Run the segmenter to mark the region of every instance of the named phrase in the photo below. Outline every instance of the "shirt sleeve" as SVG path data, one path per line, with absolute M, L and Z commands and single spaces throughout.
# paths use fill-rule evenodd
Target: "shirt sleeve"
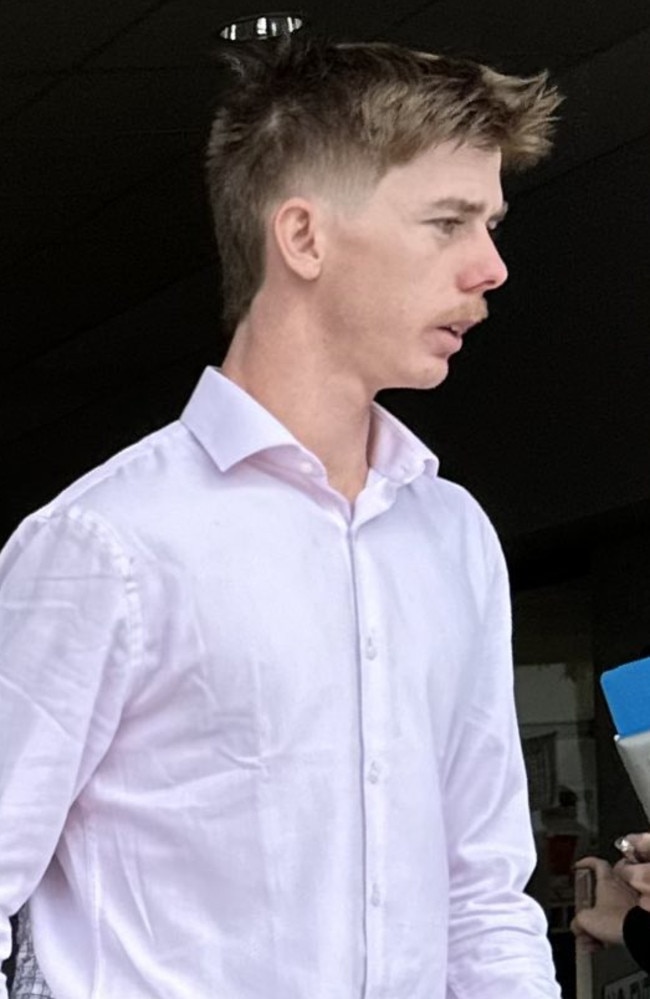
M 127 560 L 108 529 L 100 522 L 75 510 L 51 516 L 34 516 L 23 523 L 0 556 L 0 961 L 9 955 L 11 937 L 9 917 L 19 909 L 38 885 L 55 851 L 68 811 L 111 743 L 124 703 L 127 687 L 139 654 L 138 601 Z M 6 996 L 4 977 L 0 974 L 0 999 Z
M 633 906 L 626 915 L 623 922 L 623 936 L 624 942 L 631 956 L 644 971 L 650 973 L 650 913 L 638 906 Z
M 471 689 L 467 693 L 467 711 L 452 746 L 446 771 L 445 800 L 450 882 L 450 906 L 448 999 L 502 999 L 510 995 L 523 999 L 559 999 L 560 991 L 556 981 L 544 915 L 540 907 L 523 890 L 534 868 L 535 856 L 528 805 L 527 784 L 514 705 L 509 584 L 503 555 L 494 537 L 495 556 L 481 623 L 474 645 Z

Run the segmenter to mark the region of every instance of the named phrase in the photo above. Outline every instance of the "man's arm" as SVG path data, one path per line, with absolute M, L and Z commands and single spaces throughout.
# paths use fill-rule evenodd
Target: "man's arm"
M 465 723 L 457 734 L 446 768 L 445 802 L 450 880 L 450 911 L 448 999 L 504 999 L 510 995 L 522 999 L 556 999 L 560 996 L 546 934 L 546 924 L 540 907 L 522 892 L 534 868 L 534 850 L 528 806 L 527 787 L 514 706 L 511 643 L 510 599 L 505 564 L 498 544 L 494 538 L 494 564 L 482 625 L 475 644 L 474 684 L 467 692 L 468 705 Z
M 74 512 L 30 519 L 21 526 L 0 556 L 0 961 L 8 956 L 11 938 L 9 919 L 33 893 L 54 854 L 69 809 L 111 743 L 138 650 L 137 596 L 129 579 L 129 564 L 104 525 Z M 0 974 L 0 999 L 6 995 L 5 979 Z

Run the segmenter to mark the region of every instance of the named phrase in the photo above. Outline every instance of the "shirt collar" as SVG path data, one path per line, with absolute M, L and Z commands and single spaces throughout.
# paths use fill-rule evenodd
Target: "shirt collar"
M 210 367 L 205 369 L 180 419 L 208 452 L 221 471 L 225 472 L 241 461 L 276 447 L 301 446 L 291 432 L 249 394 L 215 368 Z
M 398 419 L 377 403 L 373 403 L 374 436 L 372 465 L 375 470 L 386 477 L 403 484 L 409 483 L 421 474 L 425 474 L 433 478 L 438 474 L 439 460 L 429 448 Z
M 213 367 L 205 369 L 181 417 L 181 421 L 208 452 L 219 469 L 224 473 L 240 462 L 273 449 L 291 447 L 310 457 L 314 457 L 291 433 L 288 429 L 249 394 Z M 423 473 L 433 477 L 438 473 L 438 459 L 420 440 L 397 419 L 377 403 L 373 403 L 374 437 L 372 464 L 375 472 L 405 485 Z

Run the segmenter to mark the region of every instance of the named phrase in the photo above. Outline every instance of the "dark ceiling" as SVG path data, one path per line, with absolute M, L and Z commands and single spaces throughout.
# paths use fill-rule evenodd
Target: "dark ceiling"
M 147 431 L 176 416 L 203 365 L 220 361 L 218 269 L 202 187 L 202 150 L 211 113 L 218 102 L 220 75 L 211 56 L 216 30 L 226 21 L 265 9 L 258 1 L 141 0 L 0 0 L 1 379 L 0 451 L 3 473 L 0 537 L 76 475 Z M 650 522 L 650 347 L 650 250 L 650 6 L 647 0 L 392 0 L 363 0 L 355 4 L 302 4 L 313 31 L 347 39 L 387 39 L 435 51 L 470 55 L 517 74 L 548 68 L 567 96 L 555 154 L 544 166 L 506 186 L 512 208 L 503 243 L 512 279 L 494 298 L 492 322 L 471 338 L 447 384 L 435 394 L 390 393 L 385 400 L 439 451 L 447 474 L 466 483 L 484 501 L 515 557 L 542 558 L 561 549 L 585 551 L 604 532 L 628 531 Z

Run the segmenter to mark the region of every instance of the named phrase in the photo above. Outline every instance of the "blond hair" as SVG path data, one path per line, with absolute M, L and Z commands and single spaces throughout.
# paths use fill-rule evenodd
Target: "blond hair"
M 409 50 L 390 43 L 340 44 L 297 38 L 277 44 L 225 48 L 224 59 L 234 71 L 233 83 L 213 121 L 207 152 L 207 179 L 222 267 L 224 321 L 230 333 L 247 311 L 264 278 L 265 221 L 271 205 L 290 193 L 291 183 L 302 177 L 362 177 L 367 184 L 376 183 L 391 167 L 406 163 L 431 146 L 449 141 L 502 151 L 504 170 L 523 169 L 533 165 L 550 151 L 555 111 L 562 99 L 544 72 L 528 78 L 505 75 L 475 62 Z

